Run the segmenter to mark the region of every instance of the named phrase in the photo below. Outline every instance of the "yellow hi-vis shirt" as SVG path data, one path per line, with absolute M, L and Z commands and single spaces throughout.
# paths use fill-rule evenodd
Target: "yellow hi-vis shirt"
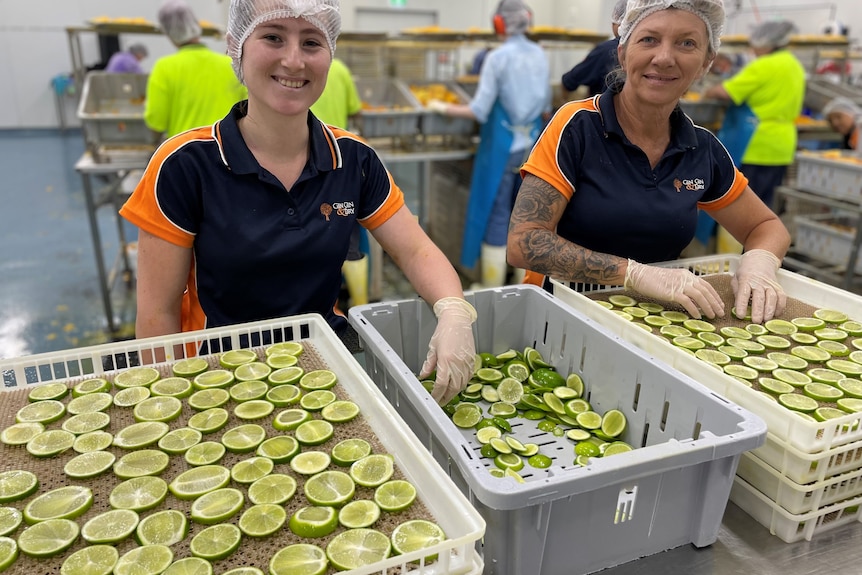
M 742 158 L 742 164 L 767 165 L 788 165 L 792 163 L 795 155 L 797 140 L 797 131 L 795 120 L 801 113 L 805 91 L 805 73 L 801 64 L 789 51 L 782 49 L 756 58 L 737 74 L 724 82 L 723 86 L 736 105 L 747 104 L 760 121 Z
M 332 60 L 324 90 L 318 100 L 311 106 L 311 110 L 317 118 L 328 124 L 344 129 L 348 129 L 348 117 L 359 112 L 361 108 L 360 98 L 348 67 L 338 58 Z
M 176 53 L 157 59 L 148 78 L 144 121 L 152 130 L 164 133 L 166 138 L 196 127 L 212 124 L 225 117 L 235 103 L 247 98 L 247 90 L 238 80 L 232 68 L 230 56 L 216 52 L 203 44 L 189 44 L 179 48 Z

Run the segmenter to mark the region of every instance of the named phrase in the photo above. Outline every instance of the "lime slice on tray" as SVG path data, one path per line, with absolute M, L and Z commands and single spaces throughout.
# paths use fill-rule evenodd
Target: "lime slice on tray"
M 225 408 L 217 407 L 198 412 L 190 417 L 187 423 L 188 427 L 196 430 L 204 434 L 208 434 L 217 432 L 226 426 L 229 420 L 230 415 Z
M 183 399 L 190 396 L 194 390 L 191 381 L 182 377 L 169 377 L 156 382 L 149 388 L 152 396 L 164 396 L 173 397 L 179 399 Z
M 135 511 L 124 509 L 116 509 L 101 513 L 88 520 L 81 529 L 81 537 L 91 545 L 100 544 L 113 544 L 122 541 L 134 533 L 139 523 L 139 516 Z
M 221 488 L 207 493 L 194 500 L 190 508 L 190 518 L 197 523 L 208 525 L 225 522 L 238 513 L 242 508 L 245 502 L 245 496 L 240 490 L 233 488 Z
M 299 402 L 301 395 L 301 391 L 298 387 L 288 384 L 275 386 L 269 389 L 266 394 L 265 399 L 277 407 L 283 407 L 294 404 Z
M 340 442 L 333 447 L 331 452 L 332 460 L 336 465 L 346 467 L 370 454 L 372 450 L 370 443 L 363 439 L 359 438 L 350 438 Z
M 275 463 L 286 463 L 300 451 L 299 443 L 294 437 L 287 435 L 279 435 L 265 440 L 259 445 L 256 451 L 257 455 L 268 458 Z
M 639 307 L 629 306 L 622 309 L 622 311 L 628 314 L 633 318 L 642 319 L 649 315 L 649 311 Z
M 719 351 L 725 354 L 733 360 L 740 360 L 748 355 L 747 351 L 731 345 L 719 346 L 718 351 Z
M 270 385 L 263 381 L 255 380 L 253 381 L 245 381 L 232 385 L 229 389 L 230 396 L 234 401 L 243 402 L 253 400 L 259 400 L 265 397 Z
M 239 419 L 248 421 L 261 419 L 271 414 L 275 407 L 271 402 L 259 399 L 246 401 L 241 403 L 234 408 L 234 415 Z
M 95 451 L 101 451 L 106 449 L 112 445 L 113 441 L 113 435 L 104 431 L 94 431 L 76 437 L 72 445 L 73 450 L 79 453 L 85 453 Z
M 70 432 L 60 429 L 54 429 L 42 432 L 32 438 L 26 445 L 26 450 L 32 455 L 36 457 L 53 457 L 62 453 L 71 448 L 74 444 L 76 436 Z
M 327 405 L 335 401 L 338 397 L 332 391 L 324 389 L 319 389 L 307 393 L 300 398 L 300 407 L 309 411 L 320 411 Z
M 798 331 L 798 326 L 789 321 L 778 319 L 772 319 L 764 322 L 764 327 L 771 333 L 778 335 L 790 335 Z
M 217 463 L 225 455 L 226 449 L 222 443 L 211 441 L 199 443 L 189 448 L 185 453 L 184 458 L 190 465 L 197 466 L 211 465 Z
M 219 363 L 223 368 L 231 370 L 235 369 L 244 364 L 250 363 L 258 360 L 257 354 L 253 351 L 248 349 L 238 349 L 225 352 L 219 357 Z
M 188 528 L 188 522 L 184 513 L 176 510 L 161 510 L 153 513 L 141 519 L 136 530 L 136 537 L 142 545 L 162 545 L 171 546 L 183 540 L 186 536 Z
M 366 528 L 347 530 L 337 535 L 326 545 L 326 553 L 332 565 L 339 570 L 357 569 L 380 562 L 389 557 L 392 550 L 389 538 L 384 534 L 378 531 Z
M 129 425 L 120 430 L 114 435 L 113 444 L 114 446 L 130 450 L 140 449 L 157 443 L 170 429 L 169 425 L 165 422 L 151 421 L 140 422 Z
M 294 430 L 301 424 L 312 419 L 312 414 L 303 409 L 295 408 L 291 408 L 279 412 L 275 417 L 272 423 L 273 427 L 279 431 L 289 431 Z
M 274 462 L 269 458 L 257 456 L 242 460 L 231 467 L 230 471 L 232 480 L 237 483 L 242 484 L 250 484 L 264 477 L 272 472 L 274 468 Z
M 230 399 L 230 395 L 227 390 L 219 388 L 214 388 L 210 389 L 203 389 L 195 392 L 187 399 L 188 405 L 197 411 L 205 411 L 209 409 L 221 407 L 227 403 Z
M 60 570 L 60 575 L 110 575 L 112 572 L 119 558 L 119 552 L 112 545 L 91 545 L 75 552 L 68 556 L 64 561 Z
M 788 349 L 791 345 L 790 341 L 783 337 L 778 335 L 767 335 L 756 336 L 755 340 L 766 348 L 775 350 L 778 349 Z
M 230 555 L 239 547 L 242 537 L 242 532 L 237 526 L 229 523 L 224 523 L 211 526 L 197 533 L 192 539 L 189 546 L 192 555 L 210 561 L 217 561 Z
M 4 428 L 0 434 L 0 441 L 5 444 L 13 446 L 20 445 L 25 445 L 34 437 L 45 430 L 45 426 L 41 423 L 37 422 L 28 422 L 24 423 L 16 423 Z
M 116 463 L 113 468 L 115 475 L 122 479 L 127 479 L 150 475 L 159 475 L 168 467 L 170 460 L 169 455 L 159 450 L 147 449 L 144 449 L 131 452 L 122 456 Z
M 803 390 L 804 394 L 819 402 L 833 402 L 843 397 L 843 392 L 837 388 L 825 383 L 815 382 L 804 385 Z
M 334 431 L 333 425 L 328 421 L 324 420 L 312 419 L 301 424 L 295 429 L 294 434 L 297 441 L 303 445 L 313 446 L 322 444 L 332 438 Z
M 133 410 L 135 420 L 139 422 L 169 422 L 178 418 L 182 413 L 182 402 L 175 397 L 169 396 L 155 396 L 146 399 L 136 405 Z
M 27 528 L 18 536 L 17 543 L 20 552 L 32 557 L 41 558 L 54 556 L 66 550 L 74 544 L 79 534 L 79 526 L 73 521 L 66 519 L 50 519 L 38 523 Z
M 664 335 L 670 338 L 681 337 L 692 337 L 693 333 L 689 330 L 679 325 L 668 325 L 660 328 L 660 334 Z
M 118 407 L 133 407 L 152 395 L 150 388 L 144 387 L 133 387 L 120 390 L 114 395 L 114 405 Z
M 783 352 L 771 352 L 767 354 L 767 358 L 775 362 L 780 368 L 789 369 L 803 370 L 808 368 L 808 362 L 796 356 Z
M 722 328 L 718 331 L 726 338 L 749 339 L 753 339 L 753 335 L 745 329 L 733 326 L 727 326 Z
M 175 429 L 169 432 L 158 441 L 158 447 L 164 452 L 171 455 L 183 454 L 189 449 L 200 442 L 202 438 L 202 432 L 187 427 Z
M 627 420 L 625 414 L 621 411 L 614 409 L 605 412 L 602 417 L 601 426 L 601 431 L 606 435 L 610 437 L 616 437 L 620 435 L 625 431 L 627 424 Z
M 766 348 L 762 343 L 756 341 L 739 338 L 728 338 L 725 342 L 729 345 L 745 351 L 750 354 L 763 353 Z
M 336 400 L 323 408 L 320 413 L 324 420 L 333 423 L 345 423 L 354 419 L 360 413 L 360 409 L 358 405 L 351 401 L 343 400 Z
M 835 419 L 843 417 L 847 415 L 845 411 L 840 409 L 826 406 L 828 407 L 818 407 L 814 412 L 814 418 L 819 421 L 826 421 L 830 419 Z
M 340 471 L 323 471 L 307 479 L 304 486 L 304 492 L 308 501 L 315 505 L 339 507 L 352 499 L 355 492 L 356 485 L 352 476 Z
M 235 379 L 241 382 L 248 381 L 262 380 L 269 376 L 273 369 L 271 366 L 259 361 L 255 361 L 238 366 L 234 371 Z
M 859 379 L 845 378 L 840 380 L 835 384 L 837 388 L 843 391 L 845 395 L 851 398 L 862 398 L 862 383 Z
M 838 341 L 826 340 L 816 342 L 815 346 L 826 351 L 833 357 L 844 357 L 850 355 L 850 349 L 844 344 Z
M 831 354 L 826 350 L 813 346 L 802 346 L 793 347 L 790 351 L 791 354 L 806 360 L 807 361 L 815 363 L 822 363 L 830 359 L 831 359 Z
M 245 511 L 239 519 L 238 526 L 243 533 L 251 537 L 264 537 L 279 531 L 287 520 L 287 513 L 282 506 L 273 504 L 261 504 L 252 506 Z
M 790 338 L 795 342 L 799 344 L 806 345 L 810 345 L 818 343 L 818 338 L 810 333 L 802 332 L 796 332 L 798 333 L 791 334 Z
M 326 469 L 329 465 L 331 461 L 330 455 L 324 452 L 318 451 L 307 451 L 297 454 L 290 462 L 290 466 L 293 471 L 301 475 L 313 475 Z
M 66 409 L 67 413 L 74 415 L 85 413 L 90 413 L 103 411 L 109 408 L 113 403 L 113 395 L 103 392 L 97 392 L 77 397 L 73 399 L 67 404 Z
M 759 374 L 757 370 L 745 365 L 730 364 L 723 366 L 723 371 L 727 374 L 740 379 L 747 380 L 754 380 L 758 378 Z
M 80 435 L 105 428 L 110 424 L 110 417 L 107 413 L 101 412 L 95 412 L 93 413 L 84 413 L 72 416 L 66 419 L 62 425 L 62 429 L 76 435 Z
M 39 487 L 39 482 L 36 475 L 30 471 L 22 470 L 11 470 L 0 473 L 0 503 L 14 502 L 23 499 L 36 492 Z
M 844 397 L 837 400 L 836 403 L 837 407 L 848 413 L 855 413 L 862 412 L 862 399 L 850 397 Z
M 203 372 L 193 378 L 193 387 L 198 390 L 209 389 L 218 389 L 225 388 L 231 385 L 235 380 L 233 372 L 225 369 L 216 369 Z
M 337 377 L 335 373 L 329 370 L 316 370 L 305 373 L 299 380 L 299 387 L 309 391 L 320 390 L 327 390 L 335 386 L 337 382 Z
M 254 504 L 271 504 L 280 505 L 290 500 L 296 492 L 297 486 L 296 480 L 292 476 L 281 474 L 271 474 L 260 479 L 251 484 L 248 489 L 248 496 L 250 501 Z
M 298 384 L 305 372 L 300 366 L 285 366 L 269 374 L 267 380 L 272 386 L 291 385 Z
M 836 328 L 825 327 L 814 331 L 813 333 L 817 338 L 822 340 L 841 341 L 845 340 L 848 336 L 847 332 Z
M 401 523 L 392 531 L 391 540 L 395 553 L 401 555 L 434 546 L 447 539 L 443 530 L 436 523 L 421 519 L 416 519 Z M 425 558 L 426 563 L 436 560 L 437 554 Z
M 794 386 L 795 387 L 801 387 L 809 383 L 812 381 L 811 377 L 806 374 L 799 371 L 780 368 L 773 371 L 772 375 L 774 378 Z
M 731 362 L 731 358 L 726 354 L 718 350 L 704 349 L 700 349 L 695 352 L 695 357 L 703 361 L 719 366 L 727 365 Z
M 672 322 L 666 318 L 659 316 L 653 315 L 649 315 L 643 319 L 644 323 L 650 326 L 659 328 L 670 325 Z
M 845 375 L 835 370 L 824 368 L 812 368 L 805 373 L 810 376 L 813 381 L 830 384 L 834 384 L 845 378 Z
M 795 388 L 790 384 L 774 378 L 768 377 L 762 377 L 757 380 L 761 389 L 775 395 L 779 395 L 793 392 Z
M 380 454 L 371 454 L 353 463 L 350 467 L 350 477 L 358 484 L 365 487 L 376 487 L 389 480 L 394 472 L 394 463 L 393 459 L 390 455 Z
M 615 294 L 608 297 L 608 302 L 615 306 L 622 308 L 628 307 L 632 307 L 637 305 L 637 301 L 629 296 L 624 295 L 620 294 Z
M 270 345 L 264 350 L 267 357 L 276 354 L 285 354 L 292 355 L 297 357 L 302 355 L 304 349 L 301 343 L 294 341 L 289 341 L 287 342 L 281 342 Z
M 132 387 L 136 387 L 141 386 L 148 387 L 160 378 L 160 374 L 157 369 L 150 367 L 133 367 L 120 372 L 114 377 L 113 384 L 117 387 L 122 389 Z
M 720 335 L 713 332 L 700 331 L 695 334 L 697 338 L 705 343 L 714 347 L 718 347 L 725 344 L 725 338 Z
M 36 386 L 28 393 L 28 401 L 33 402 L 48 400 L 61 400 L 69 393 L 69 389 L 66 384 L 57 382 L 53 383 L 49 383 Z
M 62 418 L 66 412 L 66 407 L 62 402 L 55 400 L 45 400 L 27 404 L 17 411 L 15 419 L 17 423 L 41 423 L 46 425 Z
M 123 481 L 116 485 L 109 495 L 109 503 L 113 509 L 128 509 L 138 512 L 149 510 L 159 505 L 167 497 L 168 487 L 163 479 L 153 476 L 143 476 Z
M 203 465 L 183 472 L 174 478 L 168 487 L 172 494 L 180 500 L 191 500 L 210 492 L 227 486 L 230 481 L 230 472 L 226 467 L 215 465 Z
M 748 356 L 742 359 L 743 364 L 758 371 L 765 372 L 770 372 L 779 368 L 778 364 L 773 360 L 759 356 Z
M 805 395 L 794 393 L 786 393 L 778 396 L 778 402 L 785 407 L 792 410 L 809 413 L 814 411 L 819 405 L 817 401 Z
M 113 575 L 158 575 L 162 573 L 169 567 L 173 560 L 173 552 L 169 547 L 161 545 L 147 545 L 131 549 L 119 558 L 114 568 Z
M 256 450 L 261 443 L 266 439 L 266 431 L 262 426 L 255 424 L 242 424 L 227 430 L 222 436 L 221 441 L 227 450 L 233 453 L 248 453 Z
M 161 575 L 213 575 L 213 568 L 210 562 L 197 557 L 186 557 L 172 563 Z M 226 575 L 233 570 L 221 574 Z
M 209 369 L 209 365 L 207 361 L 201 358 L 187 358 L 175 362 L 172 366 L 172 373 L 176 376 L 187 378 L 192 378 Z
M 310 538 L 314 538 L 323 537 L 333 532 L 338 526 L 338 516 L 337 512 L 333 507 L 325 506 L 311 506 L 298 509 L 291 517 L 288 523 L 289 529 L 295 534 L 301 537 Z
M 341 525 L 348 529 L 364 528 L 372 526 L 379 518 L 381 513 L 381 509 L 374 501 L 368 500 L 356 500 L 348 503 L 338 511 L 338 520 Z
M 790 322 L 800 330 L 806 332 L 812 332 L 825 326 L 826 322 L 822 319 L 807 317 L 793 318 Z
M 693 332 L 714 332 L 716 329 L 714 325 L 708 322 L 696 319 L 687 319 L 683 321 L 683 326 Z
M 830 324 L 839 324 L 848 320 L 847 314 L 836 310 L 822 308 L 814 311 L 813 316 L 818 319 Z
M 266 358 L 265 362 L 267 366 L 274 370 L 279 370 L 285 368 L 297 366 L 298 360 L 296 356 L 284 353 L 271 354 Z
M 85 380 L 75 384 L 72 388 L 72 396 L 77 397 L 91 393 L 104 392 L 109 392 L 111 388 L 111 384 L 108 380 L 101 378 L 95 378 L 93 379 Z
M 279 550 L 271 559 L 269 565 L 270 575 L 294 575 L 299 572 L 305 575 L 323 575 L 328 570 L 329 562 L 324 551 L 315 545 L 307 544 L 293 544 Z
M 0 536 L 7 536 L 16 531 L 23 521 L 23 515 L 20 510 L 13 507 L 0 507 Z
M 826 367 L 833 370 L 841 373 L 847 376 L 858 376 L 862 375 L 862 365 L 853 361 L 838 359 L 834 359 L 826 361 Z
M 115 454 L 105 451 L 93 451 L 91 452 L 83 453 L 69 460 L 64 467 L 64 473 L 69 477 L 75 479 L 84 479 L 94 477 L 111 469 L 116 459 Z
M 691 318 L 687 313 L 677 311 L 669 310 L 665 310 L 660 312 L 660 316 L 671 321 L 671 322 L 680 324 Z

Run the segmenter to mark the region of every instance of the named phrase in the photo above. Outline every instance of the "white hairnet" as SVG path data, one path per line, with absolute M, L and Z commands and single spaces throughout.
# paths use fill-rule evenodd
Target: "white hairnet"
M 147 47 L 143 44 L 139 43 L 136 43 L 129 46 L 128 52 L 134 55 L 139 56 L 142 58 L 146 58 L 148 55 L 148 51 Z
M 227 27 L 228 45 L 228 54 L 232 57 L 235 73 L 242 81 L 241 68 L 242 47 L 249 36 L 257 26 L 269 21 L 285 18 L 302 18 L 321 31 L 325 37 L 332 57 L 334 57 L 336 46 L 336 39 L 340 31 L 341 23 L 339 0 L 231 0 Z
M 531 18 L 531 12 L 525 3 L 521 0 L 501 0 L 495 13 L 504 19 L 507 35 L 522 34 L 526 32 L 530 24 Z
M 646 17 L 658 11 L 674 8 L 692 13 L 702 19 L 706 25 L 711 50 L 713 54 L 717 53 L 720 45 L 720 38 L 725 22 L 725 12 L 722 0 L 629 0 L 626 6 L 626 10 L 619 27 L 620 43 L 624 45 L 637 25 Z
M 627 0 L 618 0 L 614 6 L 612 11 L 611 20 L 612 24 L 619 24 L 621 23 L 626 10 Z
M 158 21 L 162 30 L 170 39 L 176 45 L 182 45 L 196 38 L 200 37 L 202 31 L 197 19 L 191 9 L 184 0 L 166 0 L 158 11 Z
M 764 22 L 756 26 L 750 34 L 749 43 L 752 47 L 759 48 L 779 48 L 789 44 L 791 35 L 797 30 L 796 26 L 788 20 L 777 20 Z
M 845 113 L 855 118 L 858 117 L 862 117 L 862 108 L 850 99 L 843 97 L 836 97 L 828 102 L 822 112 L 824 117 L 828 117 L 832 113 Z

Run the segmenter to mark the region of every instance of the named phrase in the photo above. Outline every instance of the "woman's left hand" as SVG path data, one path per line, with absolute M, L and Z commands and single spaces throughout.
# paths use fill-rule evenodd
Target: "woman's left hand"
M 436 368 L 437 372 L 432 397 L 441 405 L 445 405 L 466 387 L 473 373 L 476 352 L 472 326 L 477 317 L 475 309 L 466 300 L 456 297 L 447 297 L 439 300 L 434 304 L 433 309 L 438 320 L 437 327 L 430 341 L 427 357 L 419 376 L 420 380 L 426 377 Z
M 758 324 L 769 320 L 783 312 L 786 304 L 786 296 L 782 288 L 776 279 L 776 273 L 781 265 L 780 259 L 771 252 L 761 249 L 754 249 L 744 253 L 741 257 L 738 269 L 734 275 L 731 283 L 735 296 L 735 304 L 734 308 L 738 317 L 744 317 L 750 299 L 751 303 L 751 321 Z

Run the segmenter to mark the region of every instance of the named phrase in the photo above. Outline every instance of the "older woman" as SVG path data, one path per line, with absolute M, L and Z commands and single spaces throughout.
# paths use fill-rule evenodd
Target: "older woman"
M 404 196 L 373 150 L 353 134 L 321 123 L 308 109 L 323 93 L 341 23 L 338 0 L 231 0 L 226 40 L 236 76 L 248 87 L 248 100 L 237 104 L 216 124 L 186 131 L 165 142 L 151 160 L 140 183 L 120 213 L 140 228 L 136 337 L 146 337 L 305 313 L 320 313 L 340 336 L 348 328 L 346 319 L 334 309 L 341 283 L 341 270 L 353 228 L 358 223 L 366 227 L 400 267 L 422 297 L 432 305 L 438 320 L 422 375 L 437 371 L 433 397 L 445 404 L 467 384 L 472 374 L 475 355 L 472 325 L 477 313 L 463 297 L 460 281 L 453 267 L 420 227 L 404 203 Z
M 774 213 L 754 194 L 720 142 L 710 132 L 694 125 L 679 108 L 679 100 L 693 82 L 705 74 L 717 52 L 725 15 L 722 0 L 630 0 L 620 28 L 620 81 L 598 97 L 566 104 L 555 114 L 522 170 L 524 179 L 510 222 L 509 263 L 532 270 L 526 281 L 547 282 L 547 276 L 588 284 L 624 286 L 651 298 L 679 303 L 694 317 L 724 315 L 724 303 L 710 284 L 684 269 L 667 269 L 647 264 L 677 258 L 694 235 L 698 207 L 707 211 L 746 247 L 733 280 L 736 313 L 745 315 L 750 300 L 752 321 L 761 322 L 784 310 L 785 297 L 775 275 L 789 243 L 789 234 Z
M 837 97 L 827 103 L 823 110 L 823 115 L 834 130 L 843 136 L 843 148 L 853 150 L 861 150 L 859 143 L 859 128 L 857 123 L 862 121 L 862 108 L 849 99 L 842 97 Z

